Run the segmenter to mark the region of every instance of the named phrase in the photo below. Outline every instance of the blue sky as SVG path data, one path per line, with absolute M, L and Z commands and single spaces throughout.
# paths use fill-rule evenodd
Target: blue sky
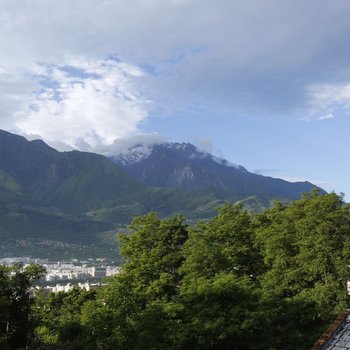
M 61 150 L 78 149 L 108 154 L 117 152 L 137 142 L 153 143 L 165 140 L 191 142 L 217 155 L 262 174 L 292 180 L 308 180 L 330 190 L 350 195 L 350 185 L 347 180 L 350 169 L 348 164 L 350 96 L 350 2 L 346 0 L 217 0 L 132 0 L 124 1 L 62 0 L 58 2 L 0 0 L 0 128 L 21 134 L 31 139 L 40 138 Z
M 172 140 L 190 140 L 194 143 L 201 145 L 203 140 L 208 142 L 208 150 L 222 157 L 243 165 L 249 170 L 265 175 L 284 178 L 291 181 L 302 181 L 306 179 L 327 189 L 339 192 L 346 192 L 347 187 L 350 191 L 348 179 L 349 169 L 346 161 L 348 150 L 350 146 L 348 116 L 322 121 L 303 121 L 293 118 L 249 118 L 236 116 L 232 118 L 196 114 L 189 117 L 185 115 L 178 118 L 168 118 L 151 120 L 146 127 L 153 131 L 156 127 L 161 134 L 172 134 Z

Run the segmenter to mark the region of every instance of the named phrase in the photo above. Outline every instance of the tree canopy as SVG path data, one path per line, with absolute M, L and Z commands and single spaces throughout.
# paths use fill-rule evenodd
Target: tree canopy
M 341 195 L 312 192 L 289 204 L 278 203 L 262 213 L 251 213 L 239 205 L 227 205 L 219 209 L 218 215 L 211 220 L 198 222 L 193 226 L 188 225 L 184 217 L 178 216 L 161 219 L 154 213 L 134 218 L 128 232 L 120 236 L 120 250 L 125 261 L 119 274 L 111 279 L 107 286 L 93 293 L 79 290 L 53 295 L 37 297 L 31 313 L 35 327 L 33 349 L 94 349 L 175 349 L 245 349 L 298 350 L 309 349 L 331 320 L 343 309 L 350 306 L 345 284 L 349 278 L 350 246 L 350 206 L 344 203 Z M 7 290 L 5 285 L 17 285 L 7 271 L 1 269 L 1 290 Z M 10 299 L 3 292 L 0 301 L 0 311 L 9 316 Z M 6 335 L 6 317 L 1 320 L 1 340 Z
M 21 264 L 17 264 L 12 267 L 0 266 L 0 348 L 5 350 L 12 349 L 25 348 L 27 343 L 28 337 L 33 329 L 34 325 L 30 318 L 31 312 L 31 307 L 33 299 L 30 293 L 30 288 L 36 280 L 43 276 L 45 270 L 40 265 L 30 265 L 24 268 Z

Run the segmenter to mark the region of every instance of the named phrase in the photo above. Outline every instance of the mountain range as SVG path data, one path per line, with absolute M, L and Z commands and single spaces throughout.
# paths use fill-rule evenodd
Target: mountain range
M 88 245 L 99 240 L 107 232 L 115 232 L 117 227 L 125 227 L 133 216 L 156 210 L 162 217 L 180 212 L 190 219 L 206 218 L 215 214 L 216 208 L 223 203 L 241 201 L 251 210 L 260 210 L 269 206 L 273 199 L 288 201 L 299 198 L 302 193 L 312 190 L 315 186 L 307 182 L 294 183 L 250 173 L 244 167 L 235 165 L 206 153 L 187 143 L 166 143 L 149 146 L 137 145 L 122 153 L 109 157 L 97 154 L 77 151 L 59 152 L 40 140 L 28 141 L 23 137 L 0 129 L 0 233 L 3 243 L 0 249 L 0 255 L 10 248 L 4 242 L 27 240 L 48 240 Z
M 111 160 L 121 167 L 129 174 L 147 185 L 168 188 L 191 190 L 205 189 L 222 193 L 230 194 L 241 199 L 252 196 L 256 196 L 266 199 L 283 198 L 288 200 L 299 198 L 302 193 L 309 191 L 315 186 L 308 182 L 300 182 L 294 183 L 249 172 L 242 166 L 234 164 L 197 149 L 194 145 L 187 143 L 164 143 L 147 146 L 141 145 L 132 146 L 125 152 L 110 157 Z

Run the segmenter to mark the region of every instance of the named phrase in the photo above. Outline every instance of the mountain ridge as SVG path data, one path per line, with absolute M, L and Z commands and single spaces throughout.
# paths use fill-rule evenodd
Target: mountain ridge
M 111 156 L 110 159 L 121 167 L 130 174 L 147 185 L 154 186 L 191 190 L 198 189 L 208 189 L 221 190 L 236 194 L 249 196 L 259 194 L 271 198 L 285 196 L 288 198 L 296 199 L 300 197 L 301 193 L 310 191 L 315 186 L 309 182 L 299 182 L 293 183 L 280 179 L 252 173 L 242 166 L 217 157 L 207 152 L 200 151 L 193 145 L 189 143 L 161 143 L 149 146 L 139 145 L 129 148 L 129 152 L 125 152 Z
M 8 240 L 24 239 L 29 240 L 47 239 L 68 242 L 98 242 L 100 236 L 104 236 L 106 232 L 110 235 L 121 227 L 125 227 L 132 217 L 156 210 L 162 218 L 179 213 L 191 220 L 206 219 L 216 214 L 217 207 L 227 203 L 241 202 L 250 210 L 258 211 L 270 206 L 272 200 L 289 201 L 316 187 L 308 183 L 294 184 L 249 173 L 244 167 L 229 164 L 224 160 L 219 160 L 207 153 L 199 152 L 190 144 L 179 144 L 164 146 L 154 146 L 145 154 L 140 147 L 134 155 L 133 164 L 142 176 L 138 178 L 127 171 L 125 161 L 123 166 L 102 155 L 79 151 L 59 152 L 40 140 L 27 141 L 24 137 L 0 130 L 0 238 Z M 263 179 L 263 183 L 253 183 L 241 178 L 247 177 L 255 179 Z M 275 188 L 266 185 L 265 181 L 273 181 Z M 149 178 L 154 182 L 150 184 L 143 180 Z M 140 166 L 145 164 L 149 167 L 142 169 Z M 0 256 L 2 251 L 0 244 Z

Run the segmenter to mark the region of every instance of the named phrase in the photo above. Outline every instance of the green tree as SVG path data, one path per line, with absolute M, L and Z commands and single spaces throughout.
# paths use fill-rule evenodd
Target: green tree
M 257 217 L 258 227 L 256 234 L 257 245 L 260 249 L 266 268 L 266 272 L 260 279 L 264 296 L 268 299 L 274 300 L 274 304 L 279 306 L 276 310 L 276 319 L 275 326 L 271 328 L 281 334 L 288 334 L 290 338 L 291 349 L 302 349 L 312 343 L 322 329 L 337 313 L 348 305 L 348 298 L 346 294 L 346 282 L 349 277 L 348 267 L 349 263 L 348 247 L 350 234 L 350 205 L 344 205 L 342 197 L 335 194 L 321 194 L 313 192 L 288 205 L 277 204 L 274 208 L 266 211 Z M 290 349 L 284 339 L 280 336 L 280 348 Z
M 29 265 L 25 267 L 19 264 L 12 267 L 8 267 L 0 266 L 0 311 L 1 315 L 0 320 L 0 344 L 2 349 L 16 349 L 25 348 L 32 330 L 32 323 L 30 323 L 32 298 L 30 290 L 36 280 L 42 277 L 45 271 L 40 265 Z
M 207 222 L 201 221 L 191 228 L 186 225 L 183 218 L 178 216 L 161 220 L 154 213 L 135 218 L 130 227 L 130 233 L 120 236 L 121 252 L 125 260 L 120 274 L 113 278 L 108 286 L 102 289 L 92 298 L 79 294 L 52 296 L 44 303 L 41 328 L 36 329 L 38 336 L 56 345 L 63 344 L 66 349 L 79 349 L 77 338 L 86 350 L 138 349 L 185 349 L 306 350 L 316 340 L 330 321 L 342 309 L 349 305 L 345 287 L 349 274 L 348 268 L 350 260 L 350 206 L 343 203 L 342 195 L 312 193 L 287 205 L 276 203 L 274 207 L 260 214 L 248 213 L 242 206 L 227 205 L 220 209 L 217 216 Z M 9 304 L 0 300 L 0 307 L 6 313 Z
M 169 329 L 168 324 L 169 320 L 166 310 L 166 306 L 177 294 L 181 277 L 179 273 L 179 269 L 184 259 L 182 248 L 188 237 L 188 229 L 183 218 L 177 216 L 163 220 L 159 219 L 156 214 L 152 213 L 147 215 L 135 218 L 129 228 L 131 233 L 120 236 L 121 248 L 121 253 L 125 261 L 121 272 L 101 294 L 99 300 L 93 303 L 88 303 L 84 310 L 84 323 L 92 335 L 91 342 L 95 342 L 96 349 L 160 349 L 169 348 L 167 333 Z
M 226 205 L 219 209 L 218 215 L 208 222 L 200 222 L 191 230 L 190 239 L 186 242 L 185 249 L 185 254 L 186 260 L 182 270 L 187 275 L 195 274 L 196 277 L 202 276 L 207 277 L 215 276 L 217 273 L 228 272 L 238 277 L 247 276 L 254 279 L 261 274 L 263 266 L 262 258 L 255 246 L 255 229 L 254 216 L 246 210 L 240 205 Z
M 182 282 L 177 300 L 177 317 L 182 321 L 177 324 L 177 332 L 173 332 L 175 339 L 172 341 L 182 349 L 258 349 L 262 344 L 260 320 L 263 315 L 259 306 L 259 291 L 257 281 L 258 276 L 262 273 L 262 258 L 254 245 L 255 231 L 253 216 L 239 205 L 226 205 L 219 210 L 219 214 L 208 222 L 201 222 L 192 229 L 184 248 L 185 260 L 181 269 L 183 276 Z
M 35 329 L 36 337 L 34 344 L 32 345 L 33 349 L 44 348 L 49 348 L 58 349 L 63 348 L 67 350 L 82 350 L 88 349 L 88 344 L 86 341 L 86 333 L 81 321 L 81 308 L 88 302 L 94 300 L 96 295 L 95 291 L 87 291 L 77 287 L 68 292 L 51 293 L 48 295 L 42 294 L 38 294 L 33 308 L 33 318 L 37 324 Z

